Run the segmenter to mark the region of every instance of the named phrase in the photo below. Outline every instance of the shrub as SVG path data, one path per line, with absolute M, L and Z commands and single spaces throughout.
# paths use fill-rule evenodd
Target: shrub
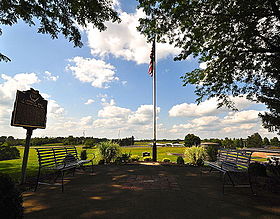
M 20 158 L 20 154 L 19 150 L 15 147 L 5 146 L 0 146 L 0 161 L 2 160 L 6 160 Z
M 82 150 L 80 155 L 81 159 L 82 160 L 86 160 L 87 158 L 87 151 L 86 150 Z
M 104 165 L 105 164 L 105 160 L 102 159 L 98 161 L 98 165 Z
M 1 218 L 22 218 L 23 216 L 23 212 L 22 201 L 23 203 L 22 197 L 11 178 L 6 174 L 0 173 L 0 212 Z
M 205 149 L 204 147 L 200 147 L 192 146 L 194 147 L 186 148 L 185 152 L 185 156 L 187 163 L 198 166 L 204 165 L 203 164 L 207 154 Z
M 151 156 L 147 156 L 142 159 L 145 161 L 152 161 L 152 157 Z
M 138 155 L 131 155 L 130 159 L 131 157 L 131 161 L 139 161 L 140 160 L 140 156 Z
M 125 163 L 129 162 L 131 155 L 130 153 L 123 153 L 121 157 L 123 163 Z
M 252 163 L 249 166 L 249 167 L 248 171 L 250 175 L 256 176 L 260 176 L 264 177 L 267 176 L 266 171 L 266 166 L 263 164 L 256 162 Z
M 163 158 L 162 162 L 169 163 L 171 160 L 168 158 Z
M 115 159 L 115 164 L 119 164 L 128 163 L 130 159 L 131 154 L 129 153 L 123 153 L 123 154 Z
M 121 150 L 119 145 L 110 141 L 105 141 L 107 142 L 100 142 L 98 146 L 99 156 L 100 154 L 101 159 L 105 161 L 105 163 L 110 163 L 110 162 L 115 160 L 120 154 Z
M 123 157 L 117 157 L 114 162 L 115 164 L 119 165 L 123 163 L 122 158 Z
M 177 164 L 181 164 L 180 165 L 185 163 L 185 162 L 182 156 L 178 156 L 177 159 Z
M 218 148 L 218 146 L 213 146 L 215 145 L 206 147 L 207 159 L 209 161 L 213 162 L 217 160 Z

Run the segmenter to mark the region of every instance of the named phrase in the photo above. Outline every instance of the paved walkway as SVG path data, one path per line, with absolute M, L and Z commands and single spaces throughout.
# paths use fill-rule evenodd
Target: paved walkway
M 221 182 L 218 174 L 205 172 L 201 175 L 199 169 L 194 167 L 164 166 L 125 165 L 121 166 L 96 166 L 94 173 L 89 173 L 79 172 L 73 177 L 69 175 L 65 188 L 65 192 L 61 193 L 60 187 L 41 185 L 36 193 L 30 192 L 26 192 L 24 196 L 25 218 L 34 218 L 38 219 L 49 218 L 126 218 L 140 219 L 147 218 L 155 219 L 160 218 L 193 219 L 202 218 L 208 219 L 215 218 L 280 218 L 280 204 L 279 193 L 275 194 L 263 192 L 256 196 L 252 196 L 249 188 L 226 188 L 223 196 L 222 191 Z

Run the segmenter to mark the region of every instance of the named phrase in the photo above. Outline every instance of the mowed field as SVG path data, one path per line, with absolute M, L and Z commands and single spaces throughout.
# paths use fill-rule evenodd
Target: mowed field
M 22 158 L 18 159 L 4 161 L 0 161 L 0 172 L 6 173 L 10 175 L 13 179 L 17 181 L 20 179 L 22 159 L 23 157 L 24 147 L 19 146 L 17 147 L 20 151 L 21 157 Z M 164 157 L 165 158 L 169 158 L 172 162 L 176 162 L 178 156 L 174 155 L 170 155 L 171 153 L 178 154 L 183 154 L 186 147 L 158 147 L 157 149 L 158 161 L 162 161 Z M 38 146 L 34 147 L 30 147 L 28 162 L 27 171 L 27 176 L 32 177 L 36 176 L 38 169 L 38 160 L 35 148 L 40 147 Z M 121 147 L 123 153 L 129 153 L 133 155 L 139 155 L 141 158 L 143 152 L 150 152 L 152 156 L 152 148 L 147 146 L 141 147 Z M 87 149 L 88 158 L 92 158 L 93 154 L 97 154 L 97 149 Z M 79 155 L 82 150 L 83 150 L 82 146 L 76 146 Z M 49 145 L 47 146 L 41 146 L 44 147 L 52 147 L 52 146 L 56 147 L 58 145 Z M 94 160 L 95 165 L 98 162 L 98 158 Z

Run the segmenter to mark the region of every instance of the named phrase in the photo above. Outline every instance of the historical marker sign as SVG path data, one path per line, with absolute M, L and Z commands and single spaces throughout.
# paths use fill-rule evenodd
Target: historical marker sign
M 32 129 L 40 128 L 45 129 L 46 127 L 47 102 L 39 93 L 40 92 L 31 88 L 30 90 L 24 91 L 17 91 L 16 98 L 14 105 L 14 109 L 12 114 L 11 125 L 13 126 L 17 126 L 27 128 L 34 128 Z

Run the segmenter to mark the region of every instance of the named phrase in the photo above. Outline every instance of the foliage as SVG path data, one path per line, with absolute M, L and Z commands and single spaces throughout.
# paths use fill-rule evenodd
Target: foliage
M 87 148 L 91 148 L 95 145 L 95 141 L 92 139 L 86 139 L 84 142 L 85 147 Z
M 186 147 L 197 146 L 199 145 L 201 141 L 199 137 L 194 135 L 195 134 L 188 134 L 185 136 L 184 143 L 184 144 Z
M 271 131 L 275 131 L 280 132 L 280 77 L 279 73 L 280 69 L 280 30 L 279 26 L 280 18 L 280 4 L 279 0 L 259 0 L 247 1 L 225 0 L 216 1 L 210 0 L 198 1 L 200 0 L 184 1 L 139 0 L 140 6 L 148 16 L 140 20 L 140 25 L 138 29 L 151 41 L 156 34 L 158 42 L 169 42 L 182 50 L 175 60 L 185 60 L 190 55 L 199 58 L 200 62 L 206 62 L 206 68 L 198 68 L 185 74 L 183 78 L 184 86 L 188 84 L 196 85 L 195 91 L 198 96 L 198 104 L 206 98 L 216 97 L 219 102 L 219 107 L 223 105 L 234 108 L 231 97 L 244 96 L 248 99 L 262 103 L 266 105 L 270 111 L 260 115 L 262 119 L 264 127 Z
M 277 137 L 275 137 L 270 140 L 270 145 L 275 146 L 280 146 L 280 142 Z
M 111 141 L 117 143 L 121 146 L 127 146 L 134 145 L 134 136 L 133 136 L 130 138 L 116 139 L 114 139 Z
M 249 136 L 248 135 L 247 142 L 247 147 L 254 147 L 252 148 L 262 147 L 262 143 L 263 144 L 261 136 L 260 137 L 259 133 L 254 133 L 253 135 Z
M 152 157 L 151 156 L 147 156 L 143 158 L 144 159 L 142 160 L 147 162 L 148 161 L 152 161 Z
M 263 141 L 263 145 L 266 146 L 270 145 L 270 141 L 269 140 L 267 137 L 264 137 Z
M 267 176 L 266 171 L 266 166 L 263 164 L 256 162 L 252 163 L 249 166 L 249 167 L 248 171 L 250 175 L 255 176 L 260 176 L 264 177 Z
M 217 156 L 219 147 L 214 145 L 210 145 L 212 146 L 205 147 L 205 148 L 207 155 L 207 160 L 213 162 L 217 160 Z
M 168 158 L 164 158 L 163 157 L 162 162 L 169 163 L 171 160 Z
M 121 156 L 119 156 L 115 159 L 115 163 L 118 164 L 124 164 L 129 162 L 130 160 L 131 154 L 129 153 L 125 153 L 121 154 Z
M 82 150 L 80 154 L 81 161 L 82 160 L 87 160 L 87 151 L 86 150 Z
M 138 155 L 131 155 L 130 159 L 131 157 L 131 161 L 139 161 L 140 160 L 140 156 Z
M 6 174 L 0 173 L 0 212 L 1 218 L 23 218 L 23 212 L 22 201 L 23 203 L 22 197 L 11 178 Z
M 15 147 L 5 146 L 0 146 L 0 161 L 3 160 L 7 160 L 20 158 L 20 154 L 19 150 Z
M 85 27 L 90 24 L 101 31 L 107 29 L 103 22 L 110 21 L 114 21 L 112 22 L 120 21 L 117 15 L 117 13 L 113 8 L 113 2 L 106 0 L 90 0 L 76 1 L 68 0 L 60 1 L 62 0 L 54 1 L 50 0 L 40 1 L 1 1 L 0 6 L 0 25 L 9 25 L 11 26 L 15 24 L 20 20 L 22 20 L 30 26 L 35 25 L 37 20 L 39 22 L 38 33 L 49 34 L 53 40 L 61 34 L 70 41 L 74 43 L 74 46 L 80 47 L 83 45 L 81 41 L 81 35 L 77 26 Z M 10 59 L 4 55 L 0 53 L 0 61 L 10 61 Z M 0 28 L 0 36 L 2 32 Z
M 120 155 L 121 151 L 119 145 L 110 141 L 106 141 L 108 142 L 103 142 L 99 143 L 98 148 L 100 157 L 104 160 L 106 164 L 111 163 L 109 162 L 113 161 Z
M 192 146 L 194 147 L 187 148 L 185 149 L 185 153 L 184 153 L 186 160 L 187 163 L 194 165 L 199 166 L 203 165 L 205 159 L 207 154 L 206 155 L 206 151 L 204 147 L 200 147 Z
M 222 146 L 225 148 L 235 148 L 235 146 L 233 140 L 226 137 L 222 142 Z
M 123 153 L 121 156 L 122 162 L 125 163 L 129 162 L 131 155 L 130 153 Z
M 276 164 L 271 164 L 270 162 L 266 167 L 266 174 L 271 177 L 278 182 L 279 185 L 280 182 L 280 167 L 279 163 L 275 165 Z
M 185 164 L 185 162 L 182 156 L 178 156 L 177 159 L 177 164 L 181 164 L 179 165 Z

